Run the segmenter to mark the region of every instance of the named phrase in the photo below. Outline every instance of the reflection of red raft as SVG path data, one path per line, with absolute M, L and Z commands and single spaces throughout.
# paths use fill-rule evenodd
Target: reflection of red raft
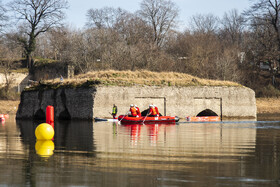
M 9 115 L 7 114 L 0 114 L 0 121 L 3 121 L 1 122 L 6 121 L 4 120 L 9 118 Z
M 157 123 L 155 124 L 162 123 L 174 123 L 179 121 L 179 118 L 176 116 L 167 116 L 151 117 L 144 117 L 146 116 L 138 117 L 132 117 L 121 115 L 118 118 L 119 121 L 121 121 L 121 123 L 138 123 Z

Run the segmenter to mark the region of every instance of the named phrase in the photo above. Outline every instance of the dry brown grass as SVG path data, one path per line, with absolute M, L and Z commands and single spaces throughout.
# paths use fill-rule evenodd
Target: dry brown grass
M 276 113 L 280 114 L 280 98 L 258 98 L 256 99 L 257 109 L 257 113 L 260 114 L 278 114 Z
M 178 86 L 182 87 L 189 86 L 242 86 L 234 82 L 226 81 L 209 80 L 198 78 L 190 75 L 181 73 L 165 72 L 160 73 L 147 71 L 120 71 L 109 70 L 105 71 L 91 72 L 85 74 L 79 75 L 72 79 L 65 79 L 62 85 L 72 84 L 76 84 L 80 85 L 89 80 L 94 81 L 92 80 L 97 80 L 101 82 L 101 84 L 109 85 L 126 86 L 138 85 L 159 86 Z M 55 83 L 59 82 L 59 79 L 55 79 L 57 80 L 48 81 L 48 83 Z
M 18 106 L 20 102 L 19 100 L 15 101 L 7 100 L 0 100 L 0 114 L 8 114 L 12 115 L 16 114 L 18 107 Z

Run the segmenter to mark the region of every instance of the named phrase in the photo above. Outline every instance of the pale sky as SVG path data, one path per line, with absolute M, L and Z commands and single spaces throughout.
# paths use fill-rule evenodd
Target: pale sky
M 237 9 L 240 14 L 242 12 L 250 7 L 249 0 L 171 0 L 180 8 L 179 16 L 180 24 L 179 28 L 184 29 L 189 22 L 191 16 L 198 14 L 206 14 L 211 13 L 219 17 L 223 17 L 224 13 L 229 11 L 233 9 Z M 86 19 L 86 14 L 88 9 L 95 8 L 102 8 L 106 6 L 111 7 L 117 8 L 119 7 L 128 11 L 132 13 L 140 9 L 140 2 L 143 0 L 79 0 L 68 0 L 70 7 L 67 13 L 68 21 L 71 25 L 76 27 L 81 28 L 85 25 Z
M 233 9 L 237 9 L 241 13 L 246 9 L 250 7 L 249 0 L 171 0 L 180 8 L 179 16 L 179 20 L 180 20 L 179 24 L 180 29 L 184 29 L 188 23 L 191 16 L 198 14 L 206 14 L 211 13 L 218 17 L 222 17 L 224 13 L 229 11 Z M 67 15 L 66 23 L 70 24 L 72 27 L 81 28 L 85 25 L 86 21 L 86 14 L 88 9 L 95 8 L 102 8 L 106 6 L 111 7 L 117 8 L 119 7 L 128 11 L 132 13 L 140 9 L 140 2 L 143 0 L 68 0 L 70 8 L 66 11 Z M 2 0 L 2 3 L 5 4 L 12 0 Z

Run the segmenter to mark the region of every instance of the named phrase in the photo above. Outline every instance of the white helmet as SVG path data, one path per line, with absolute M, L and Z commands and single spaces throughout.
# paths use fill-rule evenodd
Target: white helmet
M 137 105 L 133 105 L 136 107 L 137 107 Z
M 130 107 L 133 107 L 135 105 L 131 104 Z
M 154 106 L 153 105 L 149 105 L 150 108 Z

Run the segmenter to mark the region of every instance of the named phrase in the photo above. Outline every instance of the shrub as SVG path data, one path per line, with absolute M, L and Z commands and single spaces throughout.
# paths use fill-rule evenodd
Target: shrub
M 273 86 L 271 85 L 267 85 L 269 86 L 258 88 L 256 91 L 256 96 L 259 97 L 280 97 L 280 90 L 279 90 Z
M 16 93 L 16 92 L 12 90 L 8 90 L 8 92 L 5 87 L 1 87 L 0 90 L 0 99 L 3 100 L 19 100 L 20 98 L 20 93 Z

